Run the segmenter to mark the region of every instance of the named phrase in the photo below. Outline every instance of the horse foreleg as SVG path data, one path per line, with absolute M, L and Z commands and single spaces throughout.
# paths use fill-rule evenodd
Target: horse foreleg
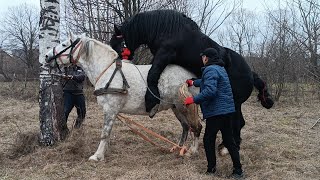
M 160 95 L 158 87 L 158 82 L 161 74 L 168 64 L 170 64 L 175 57 L 175 51 L 162 48 L 160 48 L 155 55 L 153 61 L 151 69 L 149 71 L 147 79 L 148 89 L 146 93 L 145 98 L 146 111 L 151 113 L 148 115 L 152 118 L 158 110 L 153 110 L 154 107 L 158 104 L 160 104 Z
M 104 156 L 105 152 L 108 148 L 110 139 L 110 134 L 113 126 L 114 120 L 116 115 L 109 116 L 107 113 L 104 116 L 104 126 L 101 134 L 101 138 L 98 149 L 97 150 L 94 155 L 92 155 L 89 159 L 89 160 L 100 161 L 104 160 Z

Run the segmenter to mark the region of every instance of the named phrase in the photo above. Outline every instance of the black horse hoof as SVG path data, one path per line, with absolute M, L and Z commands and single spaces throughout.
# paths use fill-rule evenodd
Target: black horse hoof
M 153 118 L 158 111 L 159 109 L 159 104 L 157 104 L 150 110 L 149 115 L 150 116 L 148 117 Z
M 84 119 L 80 118 L 77 118 L 75 123 L 74 126 L 75 129 L 79 129 L 80 128 L 82 124 Z

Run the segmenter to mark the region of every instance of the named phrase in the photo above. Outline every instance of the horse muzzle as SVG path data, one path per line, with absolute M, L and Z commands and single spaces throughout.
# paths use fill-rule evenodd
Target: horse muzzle
M 51 63 L 51 62 L 54 58 L 54 56 L 45 55 L 45 62 L 47 63 Z

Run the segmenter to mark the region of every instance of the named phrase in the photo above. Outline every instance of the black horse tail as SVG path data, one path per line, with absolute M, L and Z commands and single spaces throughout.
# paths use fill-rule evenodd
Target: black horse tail
M 272 98 L 268 91 L 266 83 L 259 77 L 257 73 L 253 72 L 252 71 L 254 82 L 254 87 L 258 89 L 259 93 L 257 96 L 258 100 L 260 101 L 262 106 L 268 109 L 269 109 L 273 106 L 274 102 L 272 99 Z

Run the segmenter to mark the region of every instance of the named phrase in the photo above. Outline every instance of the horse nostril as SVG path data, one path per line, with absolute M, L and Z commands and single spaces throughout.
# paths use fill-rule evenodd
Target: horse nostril
M 48 60 L 49 56 L 47 55 L 45 55 L 45 61 L 48 62 Z

